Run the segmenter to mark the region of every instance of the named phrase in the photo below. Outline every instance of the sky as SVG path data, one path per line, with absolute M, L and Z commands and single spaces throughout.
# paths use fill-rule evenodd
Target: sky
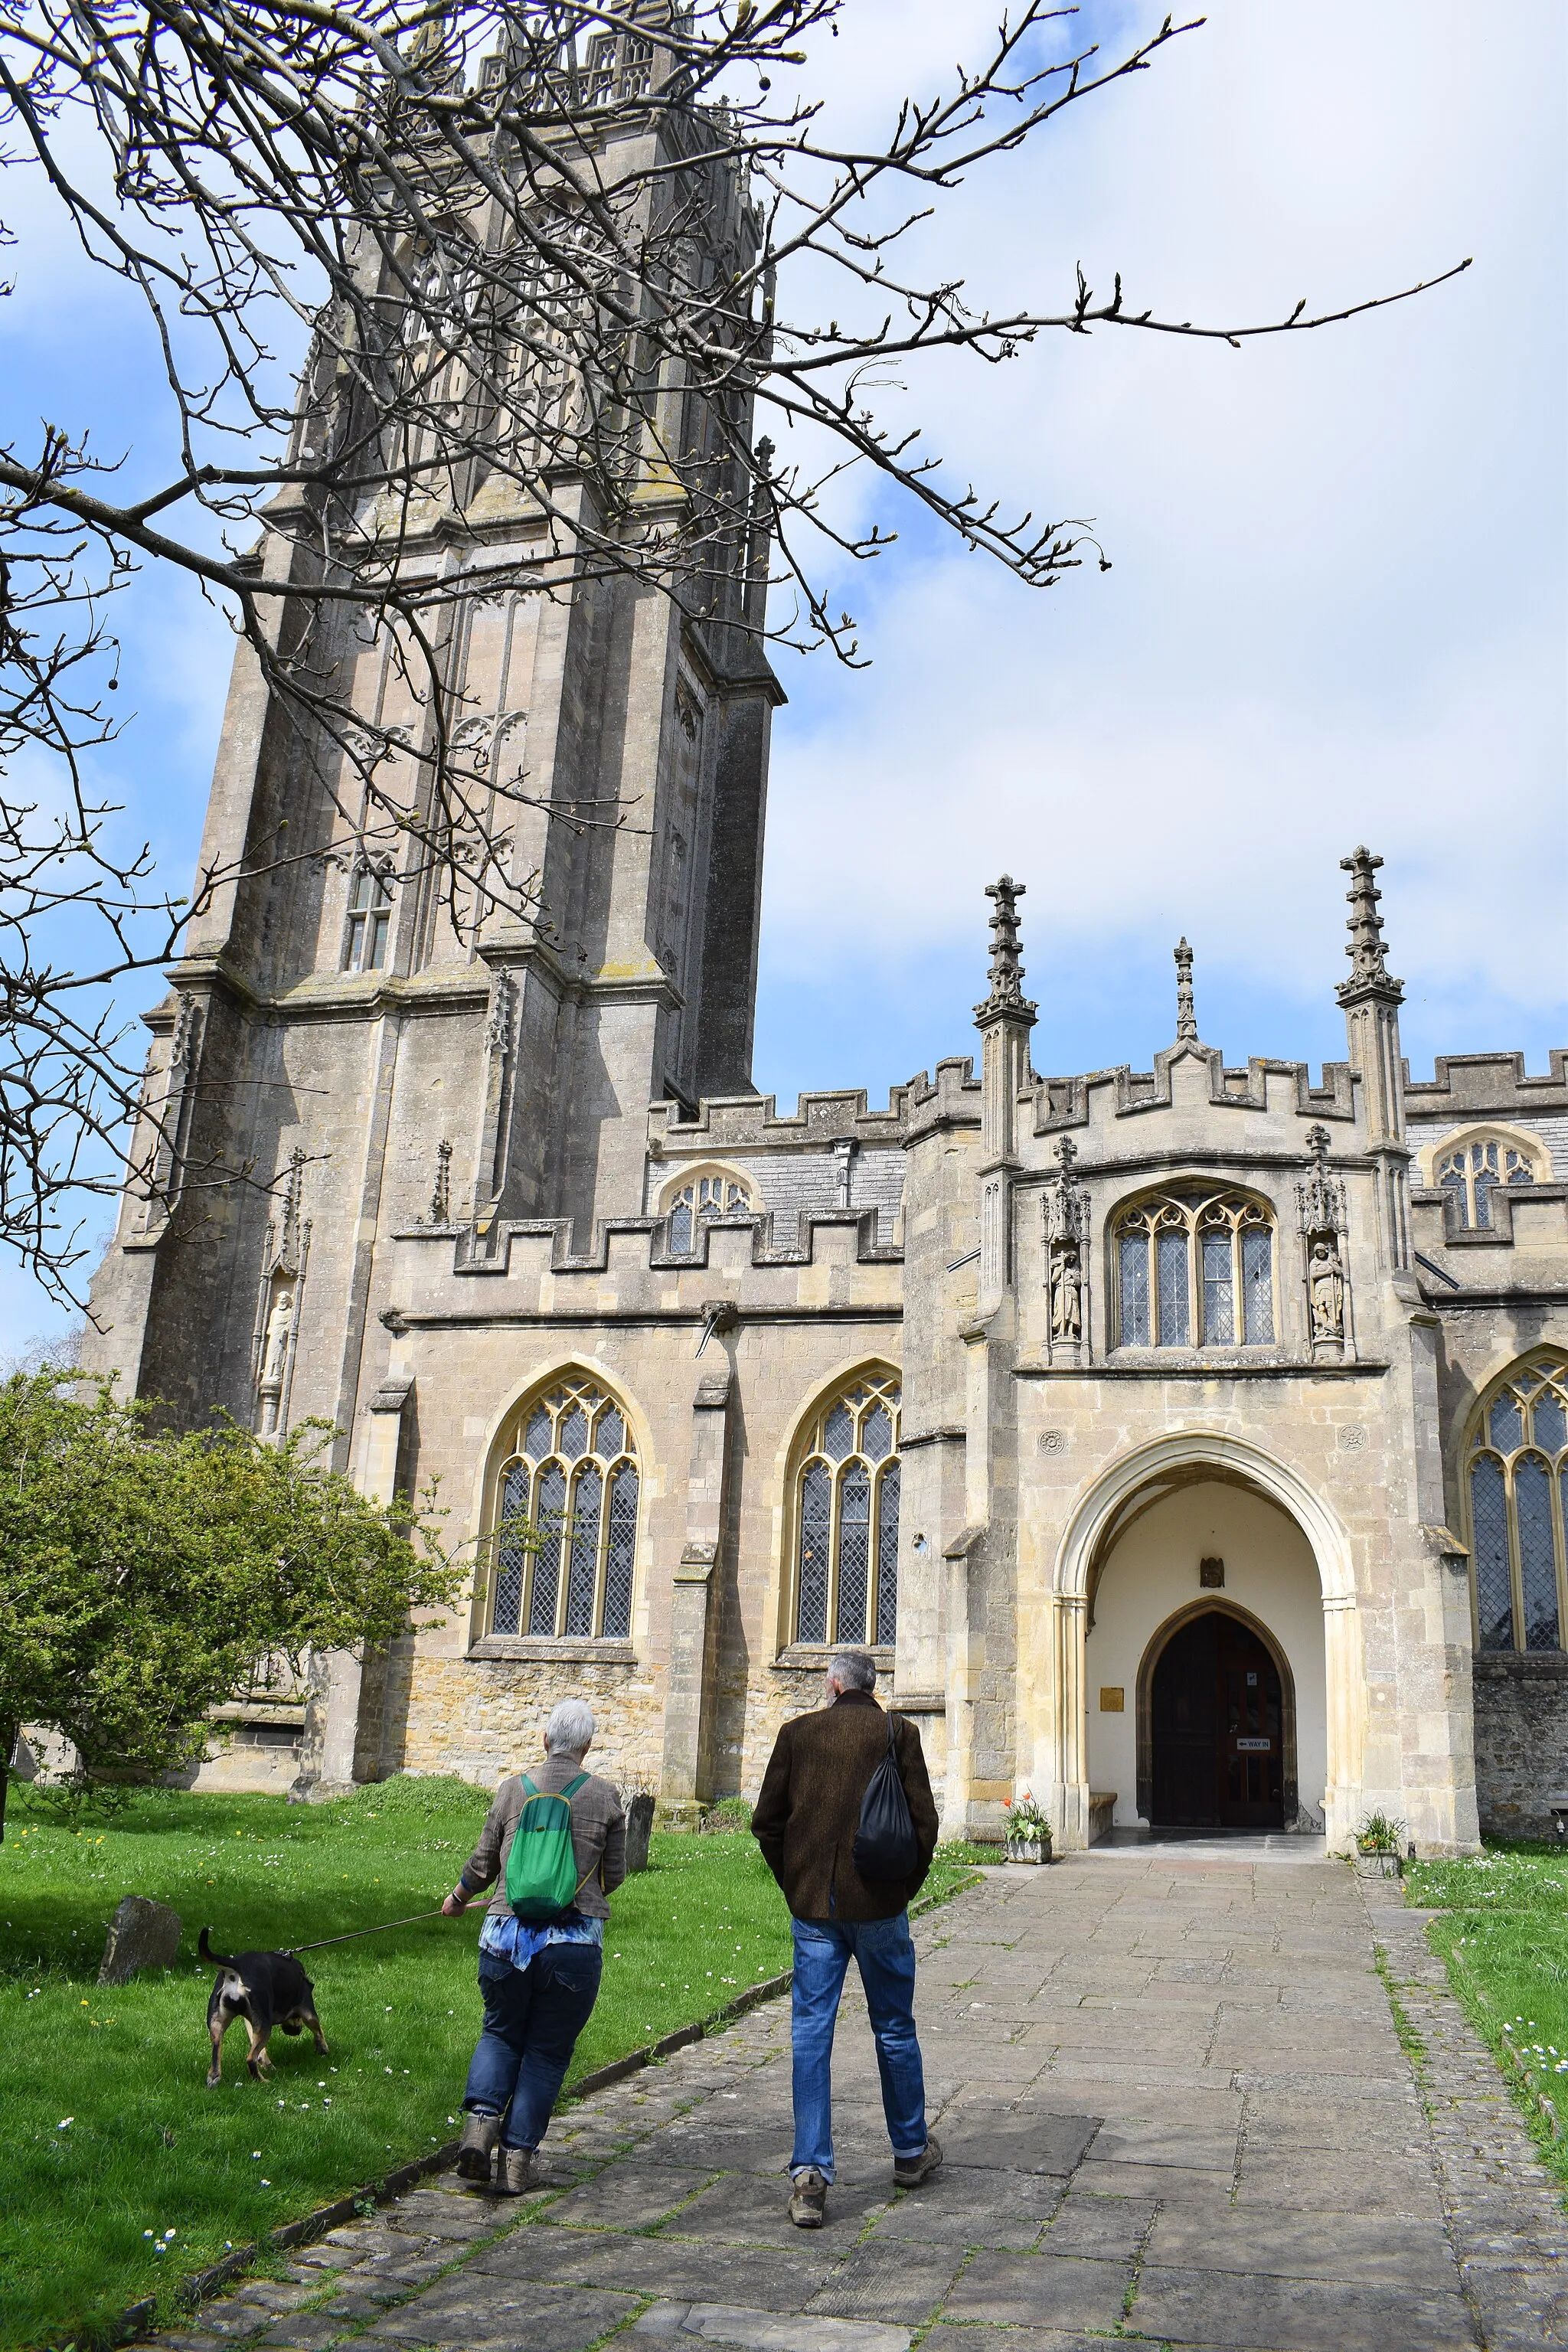
M 1568 18 L 1559 0 L 1515 0 L 1499 16 L 1434 0 L 1294 8 L 1221 0 L 1144 72 L 1068 112 L 1038 146 L 975 173 L 914 239 L 919 264 L 994 308 L 1066 306 L 1075 267 L 1167 318 L 1245 324 L 1389 292 L 1474 257 L 1467 275 L 1387 312 L 1237 350 L 1126 331 L 1045 338 L 1003 367 L 944 360 L 883 397 L 958 479 L 1036 513 L 1090 519 L 1112 564 L 1033 592 L 851 480 L 838 493 L 837 520 L 893 522 L 900 538 L 872 565 L 821 555 L 834 601 L 856 614 L 868 667 L 780 654 L 787 705 L 775 716 L 754 1076 L 788 1104 L 801 1087 L 864 1086 L 873 1100 L 940 1056 L 972 1051 L 986 950 L 984 884 L 1006 869 L 1027 886 L 1021 910 L 1037 1067 L 1052 1075 L 1149 1059 L 1174 1034 L 1173 945 L 1193 943 L 1201 1034 L 1229 1055 L 1342 1056 L 1343 855 L 1363 840 L 1381 855 L 1391 968 L 1405 981 L 1403 1041 L 1417 1078 L 1437 1053 L 1519 1048 L 1535 1071 L 1568 1035 L 1563 908 L 1568 877 L 1564 390 Z M 0 426 L 85 420 L 133 478 L 160 440 L 155 354 L 128 299 L 77 261 L 41 195 L 13 170 L 0 183 L 16 294 L 1 310 Z M 184 583 L 144 576 L 121 602 L 122 738 L 100 764 L 173 877 L 193 866 L 231 656 L 226 621 Z M 800 70 L 845 133 L 872 133 L 904 90 L 930 91 L 995 23 L 994 0 L 848 0 L 840 37 Z M 0 1354 L 65 1319 L 18 1268 L 0 1263 Z M 1156 27 L 1163 8 L 1090 0 L 1073 33 L 1113 52 Z M 163 992 L 154 981 L 129 992 L 128 1018 Z

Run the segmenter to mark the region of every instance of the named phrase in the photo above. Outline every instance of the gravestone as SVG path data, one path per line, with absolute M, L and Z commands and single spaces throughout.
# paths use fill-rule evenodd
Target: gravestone
M 142 1969 L 172 1967 L 176 1958 L 182 1929 L 181 1915 L 160 1902 L 130 1895 L 122 1899 L 111 1918 L 98 1980 L 100 1985 L 125 1984 Z
M 643 1791 L 633 1795 L 627 1807 L 626 1855 L 627 1874 L 644 1871 L 647 1867 L 650 1834 L 655 1812 L 655 1799 L 651 1792 Z

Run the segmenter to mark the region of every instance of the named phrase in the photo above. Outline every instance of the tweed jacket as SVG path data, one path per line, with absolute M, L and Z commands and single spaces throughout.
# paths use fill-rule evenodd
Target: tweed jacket
M 830 1706 L 792 1718 L 781 1727 L 753 1813 L 752 1829 L 795 1916 L 810 1921 L 869 1921 L 895 1916 L 917 1893 L 927 1874 L 938 1837 L 938 1821 L 918 1729 L 908 1718 L 897 1718 L 895 1748 L 918 1842 L 919 1864 L 907 1880 L 895 1883 L 864 1881 L 853 1864 L 852 1853 L 865 1790 L 888 1746 L 888 1718 L 870 1693 L 847 1690 Z
M 584 1917 L 609 1917 L 608 1896 L 626 1878 L 626 1821 L 617 1789 L 608 1781 L 592 1775 L 571 1801 L 575 1864 L 580 1885 L 574 1906 Z M 527 1798 L 519 1774 L 501 1780 L 474 1852 L 463 1868 L 458 1885 L 468 1897 L 495 1883 L 498 1890 L 488 1908 L 492 1916 L 511 1916 L 505 1891 L 506 1868 L 512 1840 Z M 558 1794 L 581 1768 L 563 1758 L 552 1756 L 527 1769 L 537 1791 Z

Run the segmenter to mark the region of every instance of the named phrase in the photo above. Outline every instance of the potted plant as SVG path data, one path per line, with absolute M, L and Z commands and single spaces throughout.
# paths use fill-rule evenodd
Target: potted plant
M 1009 1862 L 1039 1865 L 1051 1860 L 1052 1831 L 1048 1820 L 1030 1791 L 1026 1789 L 1014 1800 L 1003 1801 L 1007 1816 L 1005 1833 L 1006 1857 Z
M 1371 1874 L 1389 1878 L 1401 1878 L 1403 1871 L 1402 1848 L 1405 1834 L 1405 1823 L 1375 1811 L 1363 1819 L 1355 1834 L 1356 1850 Z

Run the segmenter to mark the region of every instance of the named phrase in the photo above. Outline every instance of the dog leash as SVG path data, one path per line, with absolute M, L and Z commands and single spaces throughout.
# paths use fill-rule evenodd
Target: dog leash
M 289 1956 L 293 1957 L 301 1952 L 310 1951 L 407 1925 L 443 1916 L 442 1908 L 438 1907 L 433 1911 L 392 1922 L 382 1923 L 378 1926 L 324 1939 L 300 1947 L 289 1948 Z

